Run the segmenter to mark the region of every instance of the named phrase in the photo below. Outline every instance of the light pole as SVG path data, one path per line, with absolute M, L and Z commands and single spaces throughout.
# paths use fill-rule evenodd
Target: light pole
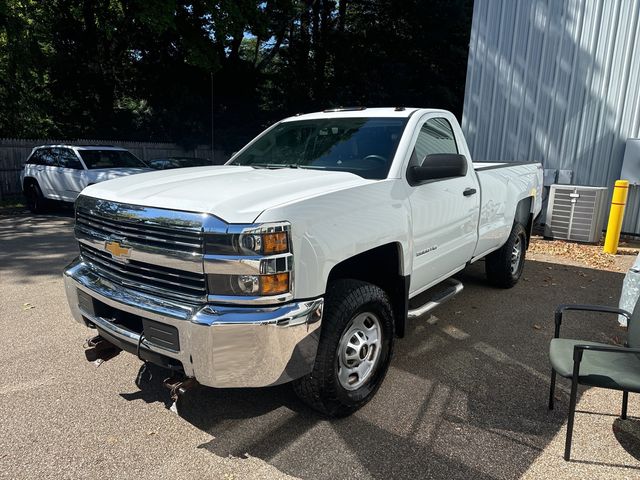
M 213 76 L 213 72 L 210 72 L 211 94 L 211 117 L 210 121 L 211 125 L 211 160 L 212 164 L 215 164 L 214 153 L 214 95 Z

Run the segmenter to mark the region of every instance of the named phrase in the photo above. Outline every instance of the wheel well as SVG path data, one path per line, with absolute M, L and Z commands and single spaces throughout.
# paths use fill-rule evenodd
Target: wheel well
M 530 240 L 532 233 L 534 220 L 533 215 L 531 211 L 532 207 L 533 197 L 528 197 L 520 200 L 516 208 L 515 217 L 514 221 L 519 223 L 523 225 L 525 229 L 527 235 L 526 248 L 528 248 Z
M 36 179 L 32 177 L 25 177 L 23 181 L 23 192 L 27 190 L 26 189 L 29 185 L 38 183 Z
M 405 324 L 408 307 L 409 276 L 402 276 L 400 267 L 402 259 L 400 243 L 390 243 L 358 254 L 339 263 L 332 268 L 327 283 L 340 279 L 354 279 L 369 282 L 383 289 L 389 297 L 393 306 L 394 314 L 396 335 L 400 337 L 404 336 Z

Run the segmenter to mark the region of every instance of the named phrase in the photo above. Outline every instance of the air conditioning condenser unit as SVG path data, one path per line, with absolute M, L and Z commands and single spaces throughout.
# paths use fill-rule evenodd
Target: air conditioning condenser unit
M 546 238 L 560 239 L 588 243 L 598 243 L 601 238 L 604 224 L 607 214 L 606 209 L 608 198 L 608 187 L 598 187 L 553 184 L 550 189 L 544 234 Z

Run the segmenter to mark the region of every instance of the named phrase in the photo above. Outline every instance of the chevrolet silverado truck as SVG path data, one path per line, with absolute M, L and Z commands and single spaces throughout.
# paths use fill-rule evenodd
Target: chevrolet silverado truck
M 83 190 L 75 204 L 75 231 L 81 255 L 64 270 L 66 292 L 74 318 L 98 333 L 88 342 L 94 358 L 124 350 L 136 354 L 142 360 L 174 370 L 182 380 L 173 387 L 197 382 L 210 387 L 261 387 L 291 382 L 302 400 L 327 416 L 347 416 L 371 399 L 383 380 L 392 356 L 394 340 L 405 336 L 406 325 L 461 290 L 462 285 L 451 277 L 471 263 L 484 259 L 488 281 L 501 288 L 511 288 L 521 276 L 532 226 L 541 209 L 542 168 L 538 163 L 474 163 L 455 116 L 444 110 L 408 108 L 360 108 L 331 110 L 288 118 L 268 128 L 223 165 L 146 173 L 93 185 Z

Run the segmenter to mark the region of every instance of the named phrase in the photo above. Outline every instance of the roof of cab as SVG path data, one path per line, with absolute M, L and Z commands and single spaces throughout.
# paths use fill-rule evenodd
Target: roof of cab
M 411 107 L 394 107 L 374 108 L 356 107 L 352 108 L 329 109 L 324 111 L 305 114 L 301 114 L 287 118 L 282 121 L 312 120 L 341 117 L 342 118 L 366 118 L 370 117 L 401 118 L 407 118 L 417 111 L 443 111 L 438 109 L 426 109 Z

